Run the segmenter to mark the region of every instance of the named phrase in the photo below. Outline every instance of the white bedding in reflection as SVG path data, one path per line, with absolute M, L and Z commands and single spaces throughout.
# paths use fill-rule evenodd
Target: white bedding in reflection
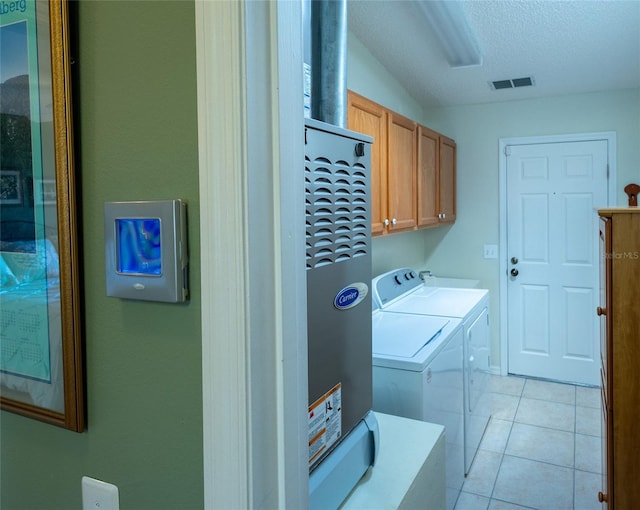
M 0 386 L 3 396 L 11 397 L 7 389 L 27 394 L 34 405 L 62 413 L 64 407 L 61 338 L 61 318 L 59 282 L 57 278 L 41 279 L 9 286 L 7 280 L 3 281 L 0 293 Z

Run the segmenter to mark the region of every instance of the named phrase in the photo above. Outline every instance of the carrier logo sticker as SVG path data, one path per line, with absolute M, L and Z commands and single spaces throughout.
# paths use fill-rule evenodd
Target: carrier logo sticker
M 340 290 L 334 300 L 334 306 L 339 310 L 346 310 L 355 307 L 364 300 L 368 293 L 368 286 L 364 283 L 360 282 L 356 282 Z

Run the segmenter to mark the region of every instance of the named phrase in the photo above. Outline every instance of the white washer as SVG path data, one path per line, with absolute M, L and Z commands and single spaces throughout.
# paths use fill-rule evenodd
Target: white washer
M 375 302 L 383 311 L 416 315 L 441 316 L 461 319 L 463 328 L 464 390 L 464 403 L 465 455 L 464 470 L 465 476 L 469 471 L 490 417 L 490 410 L 487 399 L 482 396 L 488 389 L 490 359 L 489 306 L 489 292 L 485 289 L 443 288 L 426 286 L 422 284 L 415 271 L 409 268 L 401 268 L 376 277 L 372 283 Z
M 373 409 L 380 412 L 445 425 L 446 447 L 446 481 L 447 509 L 453 510 L 464 480 L 464 399 L 462 367 L 463 343 L 463 331 L 461 321 L 455 318 L 425 316 L 374 310 L 372 315 L 373 357 Z

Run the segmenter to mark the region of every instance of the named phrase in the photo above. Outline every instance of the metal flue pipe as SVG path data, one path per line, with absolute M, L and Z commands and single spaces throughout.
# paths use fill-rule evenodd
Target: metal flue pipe
M 347 0 L 311 0 L 311 117 L 324 122 L 341 127 L 346 128 L 347 106 L 346 64 L 347 60 Z

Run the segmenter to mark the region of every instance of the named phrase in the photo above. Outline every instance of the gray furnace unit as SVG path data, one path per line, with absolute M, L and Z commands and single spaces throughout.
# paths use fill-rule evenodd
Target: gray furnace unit
M 307 285 L 309 404 L 310 509 L 336 509 L 374 461 L 377 448 L 377 423 L 372 412 L 372 388 L 371 293 L 370 174 L 371 138 L 366 136 L 312 119 L 305 120 L 306 265 Z

